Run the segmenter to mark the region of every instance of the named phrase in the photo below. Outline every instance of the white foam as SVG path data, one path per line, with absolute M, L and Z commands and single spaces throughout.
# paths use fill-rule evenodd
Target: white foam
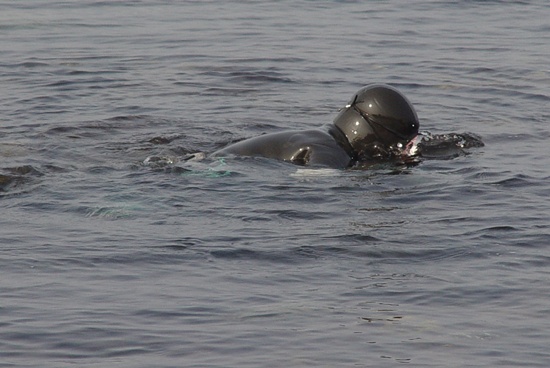
M 336 169 L 324 168 L 317 168 L 313 169 L 309 168 L 305 169 L 300 168 L 294 173 L 290 174 L 290 176 L 295 177 L 332 177 L 341 175 L 341 170 Z

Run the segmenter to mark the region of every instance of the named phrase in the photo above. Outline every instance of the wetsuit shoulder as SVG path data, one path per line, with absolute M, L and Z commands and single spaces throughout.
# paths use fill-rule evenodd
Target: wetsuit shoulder
M 301 131 L 287 131 L 276 133 L 268 134 L 238 142 L 214 153 L 215 156 L 221 156 L 234 155 L 272 158 L 290 162 L 300 165 L 322 166 L 336 168 L 344 168 L 349 166 L 351 159 L 347 153 L 335 140 L 329 133 L 316 129 Z

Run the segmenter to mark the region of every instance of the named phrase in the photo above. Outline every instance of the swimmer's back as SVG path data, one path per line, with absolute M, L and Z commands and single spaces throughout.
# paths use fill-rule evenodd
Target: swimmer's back
M 316 166 L 321 166 L 335 168 L 347 168 L 350 164 L 351 158 L 329 133 L 318 129 L 313 129 L 304 131 L 285 131 L 277 133 L 268 134 L 238 142 L 220 150 L 215 152 L 213 155 L 218 157 L 235 155 L 239 156 L 262 157 L 272 158 L 289 162 L 299 165 Z

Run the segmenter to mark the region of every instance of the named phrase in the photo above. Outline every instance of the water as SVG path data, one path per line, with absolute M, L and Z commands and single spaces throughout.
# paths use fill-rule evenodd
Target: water
M 550 91 L 549 6 L 545 1 L 416 1 L 361 2 L 347 1 L 124 1 L 0 1 L 1 56 L 0 61 L 0 196 L 2 215 L 0 232 L 0 366 L 5 367 L 321 367 L 496 367 L 548 367 L 550 334 L 549 163 L 547 152 Z M 328 123 L 359 87 L 372 82 L 391 83 L 415 104 L 424 132 L 473 132 L 482 136 L 486 146 L 452 159 L 429 159 L 412 168 L 383 167 L 364 171 L 314 171 L 262 159 L 182 161 L 191 152 L 212 152 L 234 140 L 289 128 L 306 129 Z

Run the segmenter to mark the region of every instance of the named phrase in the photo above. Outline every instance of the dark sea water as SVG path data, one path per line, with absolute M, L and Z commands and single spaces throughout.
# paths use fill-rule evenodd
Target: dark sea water
M 550 125 L 550 4 L 546 1 L 162 1 L 17 1 L 0 1 L 0 271 L 0 367 L 548 367 L 550 363 Z M 329 122 L 361 86 L 377 81 L 399 88 L 414 103 L 424 132 L 472 132 L 481 136 L 486 145 L 454 158 L 428 159 L 413 167 L 380 167 L 369 170 L 309 170 L 285 163 L 259 159 L 182 160 L 191 152 L 211 152 L 236 140 L 290 128 L 309 129 Z

